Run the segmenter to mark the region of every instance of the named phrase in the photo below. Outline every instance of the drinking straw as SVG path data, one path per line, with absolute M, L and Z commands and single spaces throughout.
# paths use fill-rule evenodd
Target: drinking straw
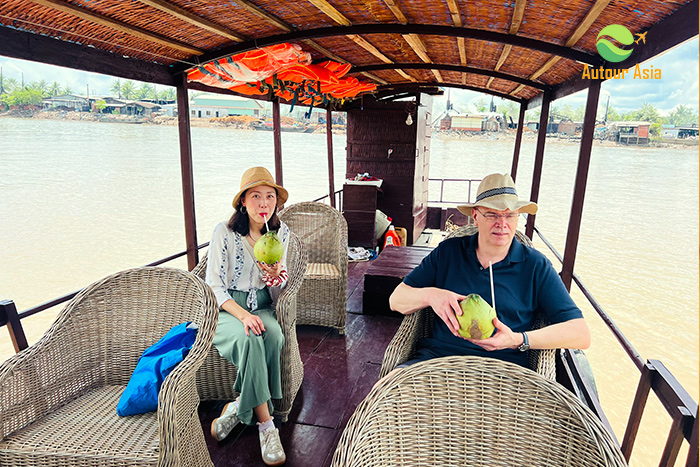
M 264 213 L 263 215 L 267 231 L 268 233 L 269 231 L 269 227 L 267 221 L 267 217 Z
M 494 312 L 496 311 L 495 298 L 494 287 L 493 274 L 492 267 L 492 263 L 493 262 L 489 261 L 489 269 L 490 281 L 492 300 L 492 306 L 494 310 Z

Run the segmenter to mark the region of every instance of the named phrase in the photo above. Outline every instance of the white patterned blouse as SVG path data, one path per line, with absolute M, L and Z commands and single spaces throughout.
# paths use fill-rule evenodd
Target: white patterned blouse
M 263 272 L 257 265 L 252 253 L 252 249 L 245 245 L 245 237 L 229 229 L 226 223 L 220 223 L 215 227 L 209 247 L 206 275 L 206 283 L 210 285 L 214 292 L 219 306 L 231 298 L 228 289 L 248 292 L 247 304 L 251 311 L 257 310 L 257 291 L 267 287 L 262 278 Z M 277 233 L 284 245 L 284 254 L 282 260 L 282 269 L 286 270 L 286 264 L 289 235 L 289 229 L 286 224 L 282 223 Z M 286 281 L 277 287 L 271 287 L 270 293 L 275 303 L 281 289 L 286 286 Z

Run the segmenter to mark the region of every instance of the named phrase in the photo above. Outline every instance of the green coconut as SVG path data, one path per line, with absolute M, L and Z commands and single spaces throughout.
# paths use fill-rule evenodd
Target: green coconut
M 495 311 L 479 294 L 469 294 L 460 304 L 463 314 L 457 317 L 460 327 L 458 331 L 461 336 L 466 338 L 478 340 L 489 338 L 493 333 L 495 329 L 493 323 L 493 319 L 497 316 Z
M 255 243 L 254 250 L 254 255 L 256 259 L 262 263 L 265 263 L 269 265 L 273 265 L 282 259 L 284 252 L 284 246 L 276 232 L 270 231 L 265 234 Z

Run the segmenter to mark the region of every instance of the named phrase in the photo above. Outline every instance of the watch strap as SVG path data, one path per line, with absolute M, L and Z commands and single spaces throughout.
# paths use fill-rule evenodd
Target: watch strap
M 517 348 L 522 352 L 526 351 L 530 349 L 529 339 L 526 333 L 527 332 L 522 332 L 523 338 L 523 343 Z

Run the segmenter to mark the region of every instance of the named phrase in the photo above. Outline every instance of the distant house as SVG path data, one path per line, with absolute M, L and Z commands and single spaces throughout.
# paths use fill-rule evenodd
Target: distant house
M 691 138 L 699 138 L 700 130 L 696 124 L 692 126 L 686 126 L 678 128 L 678 139 Z
M 89 110 L 90 106 L 87 98 L 81 96 L 70 94 L 64 94 L 42 99 L 42 107 L 46 110 L 64 110 L 87 111 Z
M 634 145 L 648 145 L 650 141 L 650 122 L 615 122 L 610 125 L 613 139 L 621 144 Z
M 486 116 L 482 114 L 468 114 L 466 115 L 458 115 L 452 116 L 451 123 L 451 130 L 457 130 L 479 132 L 483 131 L 486 118 Z
M 236 96 L 214 95 L 203 94 L 193 98 L 190 103 L 190 116 L 198 118 L 206 118 L 223 117 L 237 115 L 247 115 L 259 117 L 263 108 L 262 104 L 256 100 Z

